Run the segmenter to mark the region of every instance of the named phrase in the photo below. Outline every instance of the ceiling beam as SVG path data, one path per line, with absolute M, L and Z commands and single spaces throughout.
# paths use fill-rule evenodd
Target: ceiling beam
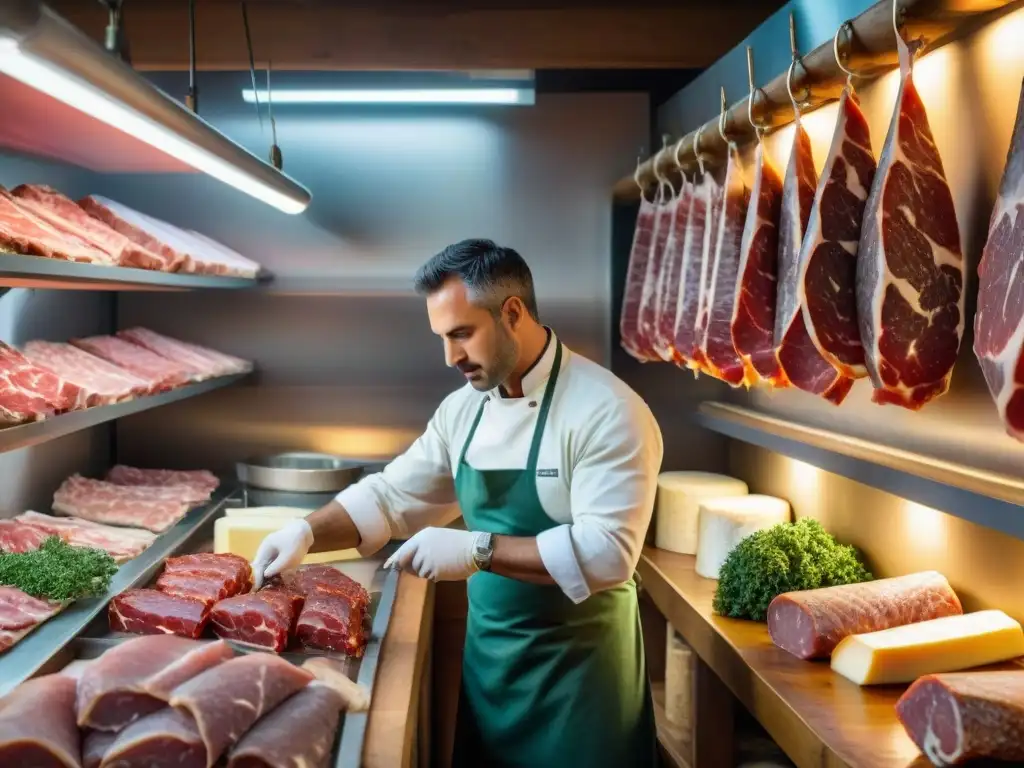
M 424 0 L 418 3 L 300 2 L 293 0 L 250 0 L 248 13 L 257 63 L 272 59 L 274 70 L 350 70 L 587 69 L 703 68 L 719 58 L 782 4 L 781 0 L 735 0 L 729 1 L 678 0 L 672 3 L 612 3 L 601 0 L 566 0 L 543 2 L 442 2 Z M 130 0 L 124 4 L 125 27 L 134 66 L 141 70 L 180 70 L 188 67 L 187 3 L 177 0 Z M 239 2 L 235 0 L 199 0 L 196 13 L 197 67 L 204 70 L 243 70 L 249 67 Z M 99 3 L 79 0 L 51 0 L 48 4 L 94 39 L 102 40 L 107 15 Z

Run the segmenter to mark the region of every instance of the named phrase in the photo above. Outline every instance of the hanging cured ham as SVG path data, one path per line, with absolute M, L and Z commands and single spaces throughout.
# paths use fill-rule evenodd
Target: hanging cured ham
M 842 375 L 819 353 L 812 340 L 805 321 L 800 286 L 800 254 L 815 198 L 816 178 L 810 139 L 802 125 L 797 110 L 793 147 L 785 178 L 779 229 L 779 277 L 774 338 L 780 365 L 787 380 L 800 389 L 820 396 L 837 405 L 843 401 L 852 387 L 853 379 Z
M 674 344 L 674 336 L 677 304 L 680 287 L 680 273 L 689 211 L 693 197 L 693 185 L 684 178 L 681 189 L 676 199 L 661 269 L 659 274 L 654 305 L 654 319 L 652 335 L 652 347 L 661 360 L 672 363 L 675 359 Z
M 816 192 L 808 228 L 801 251 L 798 300 L 803 312 L 803 319 L 814 347 L 823 359 L 848 379 L 862 378 L 867 375 L 857 316 L 856 295 L 857 260 L 864 209 L 876 170 L 876 164 L 872 153 L 869 127 L 852 86 L 848 83 L 841 94 L 836 125 L 826 163 Z
M 974 351 L 1008 434 L 1024 443 L 1024 214 L 1024 90 L 1023 83 L 1012 140 L 997 199 L 990 221 L 988 237 L 978 270 L 980 281 L 975 327 Z
M 627 272 L 620 318 L 620 342 L 625 351 L 637 360 L 645 360 L 639 341 L 639 315 L 645 277 L 653 240 L 657 206 L 642 196 L 636 223 Z
M 915 411 L 947 391 L 961 342 L 964 326 L 964 269 L 957 218 L 942 162 L 932 136 L 925 108 L 913 83 L 911 53 L 901 35 L 897 34 L 901 81 L 895 109 L 866 206 L 857 261 L 857 308 L 866 366 L 874 387 L 873 401 L 880 404 L 896 404 Z
M 647 267 L 639 311 L 639 345 L 645 361 L 658 361 L 662 360 L 655 347 L 656 303 L 659 280 L 662 273 L 669 237 L 672 230 L 677 209 L 677 195 L 669 186 L 670 194 L 664 196 L 659 204 L 655 220 L 653 243 Z
M 697 372 L 701 369 L 697 331 L 704 292 L 705 269 L 713 240 L 714 222 L 721 205 L 721 187 L 711 173 L 704 173 L 694 191 L 683 248 L 683 261 L 680 272 L 681 281 L 676 313 L 674 349 L 678 365 L 687 367 Z
M 788 385 L 779 363 L 774 343 L 774 332 L 777 286 L 778 226 L 782 197 L 782 179 L 765 152 L 763 143 L 759 141 L 755 153 L 755 164 L 750 200 L 743 232 L 731 330 L 735 349 L 765 382 L 777 387 Z

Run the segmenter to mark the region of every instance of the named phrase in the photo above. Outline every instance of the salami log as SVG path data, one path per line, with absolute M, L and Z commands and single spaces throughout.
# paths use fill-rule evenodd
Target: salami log
M 779 594 L 771 603 L 768 610 L 768 629 L 773 642 L 779 647 L 802 659 L 827 658 L 839 642 L 848 635 L 859 634 L 962 613 L 960 601 L 944 576 L 933 570 L 861 583 Z
M 1024 671 L 1006 671 L 968 672 L 927 675 L 915 681 L 899 699 L 896 706 L 897 715 L 909 736 L 934 766 L 957 765 L 980 757 L 1013 762 L 1024 761 Z

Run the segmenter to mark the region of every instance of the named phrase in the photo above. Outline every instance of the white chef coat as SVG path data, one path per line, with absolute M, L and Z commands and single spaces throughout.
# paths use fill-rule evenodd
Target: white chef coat
M 566 595 L 577 604 L 595 592 L 621 584 L 633 576 L 652 514 L 663 450 L 661 431 L 646 403 L 613 373 L 563 346 L 563 359 L 539 453 L 536 486 L 543 509 L 556 525 L 537 536 L 539 552 L 546 569 Z M 483 394 L 468 384 L 445 398 L 422 434 L 408 449 L 378 473 L 364 477 L 335 497 L 350 515 L 361 536 L 360 553 L 365 557 L 382 548 L 391 537 L 406 538 L 424 527 L 446 525 L 460 516 L 453 480 L 462 449 L 481 401 L 486 398 L 483 415 L 465 459 L 475 469 L 525 469 L 545 387 L 554 363 L 556 340 L 553 331 L 543 355 L 522 380 L 523 398 L 505 398 L 499 387 Z

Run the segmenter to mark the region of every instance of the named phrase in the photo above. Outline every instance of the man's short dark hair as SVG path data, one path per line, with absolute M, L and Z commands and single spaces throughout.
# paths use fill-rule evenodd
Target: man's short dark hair
M 489 239 L 466 239 L 447 247 L 424 264 L 417 272 L 414 282 L 417 292 L 428 295 L 440 289 L 450 278 L 457 277 L 466 285 L 473 302 L 486 308 L 497 317 L 506 299 L 515 296 L 522 300 L 528 312 L 535 320 L 539 319 L 531 271 L 522 256 L 513 249 L 499 246 Z

